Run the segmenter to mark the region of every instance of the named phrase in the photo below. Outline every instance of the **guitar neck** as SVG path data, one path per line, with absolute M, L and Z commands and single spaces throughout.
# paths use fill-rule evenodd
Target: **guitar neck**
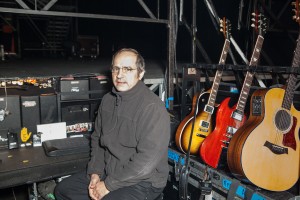
M 252 83 L 254 77 L 254 73 L 249 71 L 247 71 L 246 75 L 241 92 L 239 98 L 236 109 L 240 111 L 240 113 L 244 113 L 245 107 Z M 249 66 L 256 66 L 258 62 L 264 39 L 261 35 L 258 35 L 252 56 L 250 61 Z
M 297 80 L 297 78 L 296 74 L 292 74 L 291 72 L 287 81 L 287 86 L 282 105 L 282 107 L 288 110 L 290 110 L 293 100 L 294 95 L 294 91 Z M 300 63 L 300 41 L 299 43 L 300 37 L 300 31 L 298 37 L 297 41 L 297 45 L 294 54 L 293 62 L 292 63 L 292 67 L 299 67 Z
M 207 104 L 212 107 L 215 105 L 216 98 L 218 90 L 220 84 L 223 71 L 221 70 L 217 70 L 217 71 L 214 78 L 213 84 L 211 90 L 210 96 L 209 97 L 208 102 Z M 228 54 L 228 51 L 230 46 L 230 42 L 227 38 L 224 43 L 223 48 L 219 62 L 219 65 L 224 65 Z

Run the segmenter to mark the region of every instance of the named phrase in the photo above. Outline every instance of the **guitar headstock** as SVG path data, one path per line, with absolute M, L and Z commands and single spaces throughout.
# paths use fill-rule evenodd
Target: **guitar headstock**
M 290 4 L 292 4 L 293 7 L 294 5 L 294 9 L 291 10 L 294 12 L 293 18 L 296 22 L 300 24 L 300 12 L 299 14 L 300 10 L 299 9 L 300 5 L 299 0 L 296 0 Z
M 231 24 L 229 20 L 224 17 L 222 18 L 224 19 L 220 19 L 220 30 L 223 34 L 225 38 L 225 39 L 229 39 L 231 35 Z
M 251 27 L 253 27 L 256 33 L 257 33 L 262 36 L 265 36 L 263 35 L 267 32 L 268 24 L 268 20 L 263 14 L 258 12 L 259 11 L 254 11 L 256 12 L 252 13 L 252 19 L 251 17 L 252 22 Z

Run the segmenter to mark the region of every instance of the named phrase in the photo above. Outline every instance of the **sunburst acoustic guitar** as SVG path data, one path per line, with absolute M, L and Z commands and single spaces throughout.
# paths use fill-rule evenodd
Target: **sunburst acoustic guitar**
M 185 153 L 187 152 L 190 141 L 191 134 L 192 134 L 192 138 L 190 146 L 190 153 L 196 155 L 198 154 L 200 145 L 207 136 L 211 133 L 212 129 L 212 116 L 215 108 L 215 104 L 217 93 L 221 79 L 222 75 L 222 71 L 217 69 L 214 79 L 212 87 L 209 91 L 194 95 L 192 103 L 192 110 L 189 115 L 186 116 L 179 125 L 177 129 L 175 139 L 178 149 Z M 226 60 L 230 44 L 230 41 L 226 38 L 223 48 L 219 62 L 220 65 L 224 65 Z M 196 114 L 195 122 L 193 128 L 194 114 Z M 225 27 L 221 30 L 225 31 Z M 197 102 L 200 102 L 197 106 Z
M 251 98 L 250 107 L 250 114 L 249 119 L 235 134 L 229 146 L 228 153 L 228 163 L 232 173 L 241 179 L 248 180 L 257 186 L 261 188 L 273 191 L 283 191 L 292 187 L 297 181 L 299 177 L 299 141 L 300 113 L 293 106 L 293 99 L 295 86 L 297 79 L 296 74 L 290 74 L 285 88 L 260 89 L 254 92 Z M 299 34 L 296 48 L 292 64 L 292 67 L 299 67 L 300 63 L 300 34 Z M 299 23 L 299 14 L 296 18 Z M 299 2 L 294 3 L 299 7 Z M 297 8 L 296 14 L 299 12 Z

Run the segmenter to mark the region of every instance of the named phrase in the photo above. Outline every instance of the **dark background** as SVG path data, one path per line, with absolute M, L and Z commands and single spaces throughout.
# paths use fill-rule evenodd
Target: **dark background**
M 251 13 L 256 9 L 265 15 L 269 19 L 269 24 L 268 32 L 264 35 L 265 40 L 263 47 L 264 53 L 260 61 L 260 65 L 286 66 L 290 66 L 292 59 L 298 33 L 298 24 L 292 18 L 293 15 L 291 1 L 273 0 L 244 0 L 244 7 L 239 10 L 239 5 L 242 0 L 228 0 L 224 1 L 216 0 L 211 0 L 220 18 L 226 17 L 232 23 L 231 34 L 237 43 L 249 60 L 251 56 L 254 43 L 257 35 L 250 26 Z M 146 59 L 148 58 L 162 60 L 166 60 L 168 47 L 168 29 L 166 24 L 103 19 L 75 18 L 70 18 L 71 22 L 70 31 L 65 43 L 66 52 L 76 40 L 77 35 L 90 35 L 99 37 L 100 57 L 111 57 L 114 51 L 122 47 L 130 47 L 138 49 Z M 76 1 L 70 0 L 59 0 L 49 11 L 56 11 L 55 5 L 64 5 L 73 6 L 73 12 L 138 17 L 149 18 L 146 12 L 136 0 L 91 0 L 87 1 L 81 0 Z M 215 25 L 203 0 L 198 0 L 196 5 L 197 37 L 213 63 L 218 63 L 220 54 L 224 41 L 224 37 Z M 13 23 L 16 27 L 16 20 L 19 19 L 19 28 L 17 28 L 20 38 L 21 53 L 22 57 L 32 57 L 36 56 L 41 52 L 24 50 L 31 48 L 39 48 L 43 42 L 34 28 L 30 25 L 28 16 L 19 14 L 12 14 Z M 176 57 L 178 61 L 191 62 L 192 52 L 191 48 L 192 38 L 190 34 L 182 23 L 178 21 L 179 25 L 177 31 L 177 50 Z M 159 2 L 159 19 L 168 19 L 167 0 L 143 0 L 155 16 L 158 16 L 157 7 Z M 183 10 L 188 26 L 192 27 L 192 0 L 183 0 Z M 46 30 L 47 24 L 50 18 L 46 16 L 28 15 L 42 32 Z M 196 56 L 197 62 L 206 62 L 201 52 L 197 49 Z M 239 64 L 244 64 L 237 52 L 232 47 L 235 58 Z M 180 1 L 177 0 L 177 14 L 176 19 L 178 20 L 179 14 Z M 0 12 L 2 23 L 5 23 L 2 19 L 8 14 Z M 238 21 L 239 15 L 242 10 L 241 20 Z M 59 54 L 55 56 L 66 56 L 66 54 Z M 227 59 L 227 63 L 232 63 L 231 59 Z M 29 5 L 29 0 L 23 0 Z M 240 29 L 238 29 L 238 22 L 240 22 Z

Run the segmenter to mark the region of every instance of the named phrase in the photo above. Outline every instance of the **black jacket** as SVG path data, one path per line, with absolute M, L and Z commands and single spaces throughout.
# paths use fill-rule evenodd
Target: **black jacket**
M 106 188 L 111 191 L 143 181 L 151 182 L 154 187 L 160 188 L 165 187 L 169 170 L 167 161 L 168 159 L 168 145 L 170 134 L 170 117 L 163 103 L 156 94 L 154 94 L 141 80 L 131 90 L 124 92 L 118 92 L 113 88 L 112 92 L 105 95 L 102 100 L 95 123 L 95 130 L 92 136 L 92 144 L 91 159 L 88 165 L 88 174 L 98 173 L 102 179 L 104 176 Z

